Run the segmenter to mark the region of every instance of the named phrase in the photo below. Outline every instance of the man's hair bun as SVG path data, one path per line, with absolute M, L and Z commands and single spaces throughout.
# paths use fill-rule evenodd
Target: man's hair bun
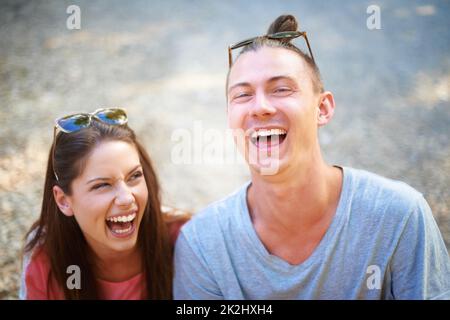
M 267 32 L 267 34 L 271 34 L 279 32 L 290 31 L 297 31 L 298 27 L 298 25 L 297 21 L 295 17 L 291 15 L 281 15 L 271 24 Z

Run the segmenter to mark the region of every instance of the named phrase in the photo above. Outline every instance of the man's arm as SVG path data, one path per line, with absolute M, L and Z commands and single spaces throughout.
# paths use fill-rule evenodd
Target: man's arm
M 174 264 L 175 262 L 175 273 L 173 289 L 174 295 L 174 299 L 179 300 L 193 300 L 202 299 L 206 300 L 223 299 L 222 294 L 209 269 L 205 260 L 201 254 L 200 247 L 195 244 L 195 239 L 189 239 L 182 230 L 176 242 Z
M 394 299 L 450 299 L 450 259 L 439 229 L 433 217 L 430 207 L 424 198 L 421 195 L 416 201 L 416 203 L 407 222 L 391 261 L 392 281 L 392 290 L 391 294 Z

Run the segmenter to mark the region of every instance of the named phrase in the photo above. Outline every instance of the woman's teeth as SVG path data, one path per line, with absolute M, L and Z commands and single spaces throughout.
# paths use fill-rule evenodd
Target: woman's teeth
M 136 216 L 136 213 L 133 213 L 133 214 L 121 216 L 111 217 L 107 218 L 106 220 L 112 222 L 129 222 L 133 220 Z
M 131 224 L 128 228 L 124 229 L 115 229 L 114 232 L 119 234 L 126 233 L 130 231 L 132 227 L 132 226 Z
M 106 224 L 112 233 L 117 235 L 126 236 L 130 233 L 131 234 L 134 227 L 134 220 L 137 215 L 135 211 L 134 213 L 127 215 L 116 216 L 107 218 L 106 220 Z

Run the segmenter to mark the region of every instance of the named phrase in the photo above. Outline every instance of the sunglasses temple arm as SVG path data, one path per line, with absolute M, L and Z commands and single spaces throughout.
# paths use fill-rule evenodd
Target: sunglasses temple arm
M 230 46 L 228 48 L 228 53 L 229 67 L 231 67 L 232 63 L 232 50 Z
M 52 153 L 52 162 L 53 172 L 55 177 L 58 182 L 59 180 L 59 179 L 56 173 L 55 166 L 55 156 L 56 138 L 56 132 L 57 128 L 58 127 L 54 126 L 53 138 Z
M 315 60 L 310 46 L 308 38 L 306 32 L 304 33 L 304 37 L 306 41 L 308 48 L 309 52 L 314 63 L 315 63 Z

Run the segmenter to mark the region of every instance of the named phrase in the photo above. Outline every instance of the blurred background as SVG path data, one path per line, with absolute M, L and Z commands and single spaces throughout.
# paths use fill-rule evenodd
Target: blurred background
M 298 18 L 301 30 L 306 30 L 326 88 L 334 93 L 337 107 L 333 121 L 319 132 L 325 158 L 329 163 L 366 169 L 390 178 L 402 180 L 422 192 L 430 204 L 448 248 L 450 248 L 450 22 L 450 1 L 363 1 L 359 0 L 337 1 L 181 1 L 12 1 L 0 0 L 0 299 L 17 299 L 21 266 L 20 255 L 24 234 L 39 214 L 46 161 L 51 144 L 54 118 L 74 112 L 92 111 L 101 106 L 122 106 L 128 110 L 130 124 L 148 149 L 160 178 L 165 204 L 195 211 L 225 196 L 250 178 L 244 163 L 226 164 L 175 164 L 170 154 L 176 143 L 172 135 L 176 129 L 185 129 L 192 133 L 196 123 L 204 129 L 226 130 L 225 78 L 228 69 L 227 48 L 229 44 L 263 33 L 279 14 L 290 13 Z M 81 8 L 81 30 L 68 30 L 66 8 L 73 3 Z M 370 15 L 366 11 L 370 4 L 381 8 L 381 30 L 368 30 L 366 23 Z

